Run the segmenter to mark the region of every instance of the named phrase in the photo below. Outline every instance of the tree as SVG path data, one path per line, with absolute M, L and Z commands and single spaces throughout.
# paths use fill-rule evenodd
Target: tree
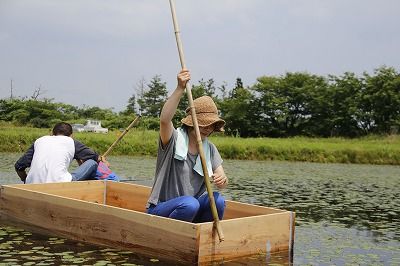
M 135 96 L 136 102 L 138 106 L 138 110 L 140 115 L 142 114 L 143 108 L 142 110 L 142 105 L 144 104 L 142 100 L 143 98 L 143 96 L 146 91 L 146 81 L 143 76 L 138 82 L 135 89 L 136 93 L 136 94 L 134 93 L 132 97 Z
M 221 99 L 223 100 L 227 98 L 228 94 L 227 83 L 225 82 L 223 82 L 222 85 L 221 84 L 218 88 L 219 91 L 221 91 Z
M 12 98 L 14 99 L 6 99 L 0 100 L 0 120 L 9 121 L 21 125 L 31 124 L 36 127 L 51 127 L 55 121 L 58 121 L 72 119 L 77 117 L 76 108 L 72 106 L 60 103 L 53 103 L 51 99 L 36 100 L 30 99 L 28 100 L 24 98 L 22 99 Z
M 312 135 L 316 130 L 312 128 L 311 120 L 317 120 L 320 122 L 326 118 L 324 112 L 318 113 L 324 110 L 319 107 L 323 105 L 324 97 L 321 97 L 327 89 L 327 81 L 322 77 L 308 74 L 308 73 L 295 72 L 293 73 L 286 73 L 285 76 L 277 77 L 270 77 L 266 76 L 258 78 L 256 84 L 251 88 L 255 92 L 254 111 L 260 122 L 258 123 L 260 128 L 265 128 L 258 133 L 258 135 L 276 137 L 302 135 Z
M 220 103 L 221 117 L 226 120 L 226 124 L 225 129 L 226 133 L 236 136 L 247 137 L 253 136 L 257 136 L 258 132 L 258 128 L 255 124 L 258 120 L 254 111 L 254 98 L 252 94 L 248 89 L 242 88 L 238 88 L 234 96 L 226 99 Z
M 255 98 L 253 105 L 256 110 L 254 115 L 257 117 L 255 124 L 259 129 L 258 135 L 261 136 L 278 137 L 283 136 L 285 132 L 283 130 L 287 112 L 286 98 L 280 94 L 282 83 L 281 78 L 277 77 L 262 76 L 257 79 L 257 82 L 251 88 L 254 94 Z
M 43 91 L 41 87 L 41 85 L 40 85 L 36 88 L 38 89 L 35 89 L 31 97 L 31 99 L 36 100 L 37 100 L 39 96 L 45 93 L 47 91 Z
M 342 136 L 355 137 L 361 135 L 362 133 L 360 121 L 362 118 L 359 107 L 360 94 L 363 86 L 362 80 L 356 77 L 354 73 L 346 72 L 343 76 L 339 77 L 335 76 L 329 76 L 332 83 L 330 86 L 330 93 L 329 97 L 331 104 L 329 105 L 325 105 L 325 109 L 328 109 L 328 106 L 330 107 L 330 113 L 329 118 L 331 122 L 330 128 L 331 128 L 330 136 Z
M 143 97 L 138 99 L 138 103 L 142 111 L 142 115 L 146 116 L 155 117 L 159 117 L 163 105 L 167 98 L 167 92 L 166 83 L 162 81 L 160 76 L 156 75 L 152 79 L 148 85 L 148 91 L 144 92 Z
M 122 112 L 121 113 L 121 114 L 126 115 L 131 115 L 136 113 L 136 96 L 134 93 L 128 100 L 128 105 L 127 105 L 125 110 Z
M 238 90 L 243 88 L 243 83 L 240 77 L 239 76 L 236 80 L 235 87 L 232 89 L 230 97 L 232 98 L 233 96 L 233 98 L 236 97 L 237 92 Z
M 360 108 L 364 115 L 363 120 L 363 124 L 368 125 L 368 129 L 372 132 L 380 134 L 386 134 L 390 133 L 393 127 L 398 127 L 400 124 L 400 76 L 394 68 L 384 66 L 375 70 L 373 76 L 372 76 L 364 72 L 365 87 L 362 91 L 361 95 Z

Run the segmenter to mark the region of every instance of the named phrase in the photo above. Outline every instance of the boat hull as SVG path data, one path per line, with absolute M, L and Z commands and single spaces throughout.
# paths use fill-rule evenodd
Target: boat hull
M 227 261 L 246 256 L 258 255 L 293 250 L 294 238 L 294 222 L 295 216 L 293 212 L 230 201 L 225 202 L 227 203 L 224 219 L 220 221 L 225 238 L 223 242 L 219 241 L 212 222 L 202 223 L 191 223 L 147 214 L 144 207 L 150 193 L 149 187 L 132 184 L 107 181 L 87 181 L 83 182 L 18 185 L 2 185 L 0 189 L 0 214 L 1 218 L 39 228 L 48 233 L 82 241 L 124 249 L 131 250 L 139 254 L 168 261 L 195 264 L 206 264 L 214 262 Z

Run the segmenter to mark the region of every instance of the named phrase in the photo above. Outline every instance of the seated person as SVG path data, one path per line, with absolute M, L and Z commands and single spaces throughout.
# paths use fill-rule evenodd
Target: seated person
M 155 178 L 150 197 L 146 207 L 149 214 L 161 216 L 191 222 L 207 222 L 213 220 L 209 199 L 206 189 L 197 143 L 197 139 L 190 111 L 186 109 L 187 115 L 183 120 L 181 128 L 175 129 L 172 123 L 172 119 L 175 113 L 181 97 L 191 74 L 186 70 L 182 70 L 178 75 L 178 86 L 163 106 L 160 117 L 160 135 Z M 225 121 L 219 118 L 217 108 L 211 97 L 204 96 L 194 100 L 195 108 L 209 175 L 217 188 L 221 189 L 227 186 L 228 180 L 223 170 L 221 157 L 216 147 L 206 138 L 213 132 L 223 131 Z M 225 199 L 217 192 L 213 192 L 219 218 L 222 219 L 225 208 Z
M 98 163 L 102 159 L 98 154 L 80 142 L 72 138 L 72 125 L 62 122 L 55 125 L 50 136 L 44 136 L 37 139 L 20 159 L 15 164 L 16 171 L 21 180 L 25 183 L 41 183 L 64 182 L 76 181 L 93 179 L 96 175 Z M 71 173 L 67 172 L 73 158 L 82 163 Z M 27 167 L 31 167 L 27 175 L 26 171 Z

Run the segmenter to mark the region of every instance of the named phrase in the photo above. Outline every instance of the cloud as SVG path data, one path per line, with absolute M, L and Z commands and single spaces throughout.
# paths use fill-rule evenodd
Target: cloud
M 15 92 L 19 95 L 30 95 L 37 86 L 41 85 L 48 91 L 44 96 L 76 105 L 86 104 L 123 109 L 134 90 L 135 83 L 143 77 L 147 80 L 159 73 L 170 89 L 174 89 L 179 63 L 168 0 L 132 0 L 122 1 L 94 0 L 35 0 L 25 1 L 1 0 L 0 7 L 0 98 L 9 95 L 10 78 L 14 80 Z M 307 71 L 317 74 L 341 74 L 345 71 L 361 72 L 370 71 L 382 64 L 399 68 L 400 60 L 397 50 L 400 43 L 399 29 L 400 19 L 396 12 L 400 9 L 400 2 L 396 0 L 377 1 L 373 0 L 297 0 L 250 0 L 175 0 L 187 65 L 192 71 L 194 83 L 201 79 L 215 78 L 217 85 L 225 81 L 232 85 L 237 77 L 241 77 L 246 85 L 252 85 L 260 75 L 279 75 L 287 71 Z

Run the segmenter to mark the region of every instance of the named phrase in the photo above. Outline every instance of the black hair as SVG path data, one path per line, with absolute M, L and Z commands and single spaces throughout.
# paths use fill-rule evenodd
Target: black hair
M 186 130 L 187 133 L 189 131 L 189 127 L 190 129 L 191 127 L 185 124 L 182 124 L 181 127 L 182 129 Z
M 71 136 L 73 132 L 72 130 L 72 126 L 69 123 L 61 122 L 55 125 L 52 131 L 54 133 L 52 134 L 56 136 L 58 135 Z

